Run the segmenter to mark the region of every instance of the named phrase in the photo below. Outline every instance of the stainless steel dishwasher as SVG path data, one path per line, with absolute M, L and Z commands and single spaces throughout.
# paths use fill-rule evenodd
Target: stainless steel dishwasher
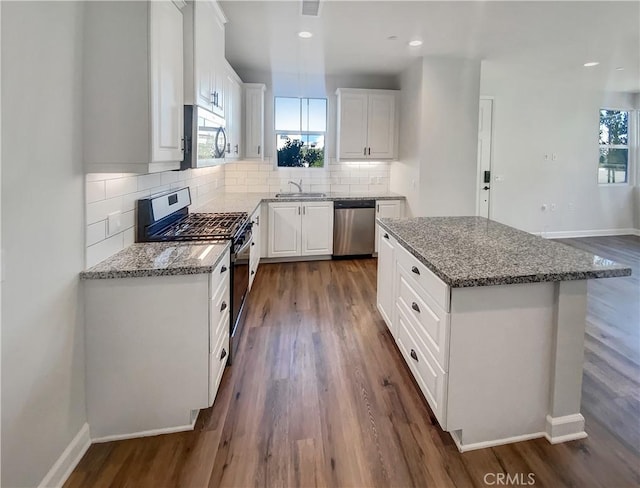
M 375 227 L 375 200 L 334 201 L 334 225 L 333 248 L 333 256 L 371 255 L 374 251 Z

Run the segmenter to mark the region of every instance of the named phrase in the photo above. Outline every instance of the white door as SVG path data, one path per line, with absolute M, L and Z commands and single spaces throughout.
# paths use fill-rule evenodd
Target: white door
M 333 251 L 333 202 L 302 202 L 302 256 L 317 255 L 331 255 Z
M 214 63 L 214 47 L 215 37 L 213 29 L 216 21 L 213 6 L 208 2 L 194 2 L 194 37 L 195 59 L 196 95 L 196 104 L 209 110 L 213 109 L 214 75 L 213 71 Z
M 264 137 L 263 133 L 264 127 L 264 92 L 263 87 L 251 87 L 246 89 L 246 101 L 245 122 L 246 132 L 245 157 L 255 159 L 263 159 L 264 155 L 263 141 Z
M 231 129 L 232 133 L 231 157 L 236 159 L 240 158 L 242 153 L 242 86 L 235 80 L 231 87 L 231 104 L 230 111 L 232 112 L 233 126 Z
M 367 148 L 367 158 L 372 159 L 393 159 L 395 150 L 395 94 L 370 94 L 368 101 Z
M 226 82 L 225 47 L 225 30 L 224 26 L 218 19 L 214 12 L 211 29 L 213 39 L 212 62 L 213 65 L 212 70 L 213 106 L 213 112 L 222 117 L 225 115 L 225 86 Z
M 478 153 L 477 197 L 477 215 L 483 217 L 490 218 L 491 188 L 491 148 L 492 126 L 492 99 L 480 99 L 479 122 Z
M 301 202 L 277 202 L 269 204 L 269 227 L 268 231 L 269 239 L 268 247 L 269 251 L 269 257 L 278 257 L 299 256 L 301 252 Z
M 400 218 L 403 214 L 403 210 L 404 202 L 400 200 L 380 200 L 376 202 L 376 218 Z M 378 253 L 378 237 L 379 227 L 377 224 L 375 227 L 375 247 L 374 251 Z
M 366 157 L 367 147 L 367 108 L 368 98 L 367 94 L 353 93 L 340 93 L 340 100 L 339 129 L 339 158 L 350 159 L 362 159 Z
M 183 157 L 183 76 L 183 27 L 182 12 L 170 1 L 159 1 L 150 3 L 150 57 L 152 140 L 151 144 L 152 162 L 168 162 L 182 161 Z
M 394 337 L 396 336 L 392 317 L 394 302 L 394 292 L 393 288 L 394 278 L 394 248 L 390 238 L 385 237 L 387 235 L 384 229 L 379 229 L 378 225 L 375 226 L 378 231 L 380 241 L 378 245 L 378 262 L 377 285 L 377 303 L 378 309 Z

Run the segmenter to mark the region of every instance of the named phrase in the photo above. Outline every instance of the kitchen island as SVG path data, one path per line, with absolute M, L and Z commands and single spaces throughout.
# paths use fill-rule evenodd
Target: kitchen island
M 464 451 L 540 437 L 555 443 L 587 437 L 580 410 L 587 289 L 587 280 L 630 275 L 632 270 L 609 260 L 479 217 L 438 217 L 406 219 L 379 219 L 378 307 L 413 375 L 442 428 L 451 434 L 460 451 Z

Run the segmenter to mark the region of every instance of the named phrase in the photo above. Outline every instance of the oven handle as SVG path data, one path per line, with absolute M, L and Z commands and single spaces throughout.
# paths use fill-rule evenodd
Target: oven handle
M 250 237 L 235 254 L 236 255 L 242 254 L 246 249 L 248 247 L 249 247 L 252 241 L 252 235 L 250 235 Z

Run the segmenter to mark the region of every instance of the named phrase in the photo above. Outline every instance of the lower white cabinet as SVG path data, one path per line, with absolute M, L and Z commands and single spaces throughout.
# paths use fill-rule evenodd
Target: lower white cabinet
M 321 202 L 275 202 L 269 203 L 269 209 L 268 256 L 273 258 L 282 257 L 331 255 L 333 251 L 333 202 Z
M 227 360 L 229 348 L 230 263 L 228 250 L 210 274 L 200 274 L 84 280 L 87 415 L 93 439 L 103 441 L 191 429 L 199 410 L 211 406 L 216 396 Z
M 401 218 L 404 213 L 404 200 L 376 200 L 376 218 Z M 375 252 L 379 252 L 378 246 L 379 242 L 378 237 L 378 227 L 376 224 L 375 247 Z
M 388 326 L 393 336 L 396 337 L 396 330 L 394 318 L 395 304 L 394 286 L 395 282 L 395 255 L 394 257 L 396 243 L 394 238 L 385 231 L 381 229 L 378 233 L 379 242 L 377 243 L 378 253 L 377 295 L 377 307 Z
M 256 276 L 260 261 L 262 251 L 261 246 L 261 229 L 260 218 L 261 210 L 260 205 L 251 216 L 252 230 L 252 239 L 250 251 L 249 268 L 249 289 L 251 289 L 254 280 Z

